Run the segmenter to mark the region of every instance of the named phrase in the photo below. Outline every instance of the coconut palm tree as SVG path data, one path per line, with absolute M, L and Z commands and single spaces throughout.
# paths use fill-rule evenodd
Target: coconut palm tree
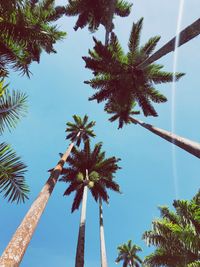
M 118 263 L 121 261 L 123 261 L 123 267 L 137 267 L 142 266 L 142 262 L 141 258 L 136 254 L 141 251 L 143 250 L 138 246 L 134 244 L 133 245 L 131 240 L 128 241 L 128 242 L 121 245 L 117 247 L 118 251 L 118 256 L 115 262 Z
M 157 51 L 148 58 L 148 59 L 141 63 L 140 68 L 144 67 L 156 61 L 160 58 L 171 52 L 175 50 L 176 37 L 174 37 L 167 43 L 163 46 Z M 184 44 L 200 34 L 200 18 L 198 19 L 183 30 L 180 33 L 179 37 L 179 41 L 178 46 L 180 46 Z
M 200 191 L 191 201 L 179 200 L 174 201 L 173 205 L 176 211 L 170 211 L 168 207 L 160 207 L 161 214 L 161 218 L 152 222 L 152 230 L 148 231 L 144 233 L 143 237 L 146 241 L 148 245 L 152 245 L 156 247 L 156 250 L 150 255 L 145 258 L 145 262 L 149 267 L 154 266 L 154 267 L 161 266 L 178 267 L 176 266 L 184 267 L 199 266 L 200 262 L 200 221 L 199 217 L 200 211 Z
M 26 166 L 17 155 L 11 147 L 11 146 L 5 143 L 0 143 L 0 191 L 8 201 L 17 203 L 24 202 L 28 197 L 29 189 L 25 182 L 24 174 L 26 171 Z M 27 95 L 18 91 L 13 91 L 10 95 L 8 88 L 8 84 L 5 85 L 4 79 L 0 79 L 0 135 L 2 135 L 6 129 L 10 131 L 15 127 L 19 120 L 26 112 L 26 101 Z
M 0 265 L 4 266 L 19 266 L 20 263 L 32 237 L 42 214 L 43 213 L 48 201 L 61 173 L 62 173 L 63 167 L 76 141 L 79 145 L 81 140 L 86 140 L 91 137 L 96 136 L 91 128 L 95 125 L 95 121 L 88 122 L 88 117 L 86 114 L 82 120 L 78 115 L 73 115 L 74 123 L 67 123 L 67 127 L 66 132 L 69 133 L 66 138 L 72 141 L 65 153 L 61 155 L 61 158 L 57 164 L 55 168 L 50 170 L 50 176 L 34 202 L 25 216 L 22 222 L 16 231 L 0 259 Z
M 110 121 L 119 120 L 119 128 L 122 128 L 124 124 L 131 123 L 138 124 L 192 154 L 200 158 L 200 144 L 167 131 L 160 129 L 136 119 L 132 117 L 140 112 L 134 110 L 136 103 L 140 106 L 145 116 L 158 116 L 156 111 L 151 102 L 160 103 L 167 102 L 167 98 L 154 88 L 155 84 L 171 82 L 173 78 L 172 73 L 161 71 L 162 65 L 152 64 L 147 65 L 143 68 L 140 67 L 141 63 L 145 60 L 149 58 L 155 48 L 160 37 L 157 36 L 152 38 L 143 46 L 139 47 L 140 36 L 142 28 L 142 18 L 137 23 L 133 25 L 129 41 L 129 52 L 125 55 L 116 37 L 113 32 L 108 46 L 104 46 L 101 42 L 94 39 L 95 42 L 94 51 L 89 50 L 90 57 L 83 57 L 86 63 L 86 67 L 92 70 L 95 77 L 89 81 L 85 82 L 98 91 L 88 100 L 97 100 L 97 102 L 107 101 L 104 110 L 108 113 L 113 115 L 110 119 Z M 183 73 L 176 73 L 176 80 L 183 76 Z
M 29 66 L 33 61 L 39 62 L 41 53 L 43 51 L 50 53 L 55 53 L 54 45 L 56 41 L 63 39 L 65 33 L 58 30 L 56 26 L 51 24 L 56 20 L 62 16 L 65 12 L 65 8 L 60 6 L 55 6 L 55 0 L 41 0 L 43 1 L 35 0 L 31 1 L 27 0 L 17 1 L 9 0 L 0 2 L 0 76 L 4 76 L 8 75 L 9 68 L 19 71 L 23 74 L 30 75 Z
M 96 201 L 100 200 L 100 208 L 101 206 L 101 200 L 108 202 L 109 198 L 107 191 L 109 189 L 119 192 L 119 185 L 113 180 L 115 172 L 119 169 L 118 163 L 119 159 L 112 157 L 105 159 L 105 152 L 101 152 L 102 144 L 100 143 L 96 144 L 93 150 L 91 150 L 90 143 L 88 140 L 84 145 L 84 149 L 80 150 L 74 147 L 72 151 L 72 156 L 69 157 L 68 161 L 69 167 L 63 170 L 63 177 L 59 180 L 70 184 L 64 193 L 64 197 L 75 191 L 75 197 L 72 206 L 72 212 L 79 208 L 81 202 L 82 200 L 82 208 L 77 247 L 76 256 L 76 260 L 75 267 L 84 267 L 84 255 L 85 233 L 86 210 L 87 192 L 88 188 Z M 106 260 L 105 257 L 101 260 L 106 264 Z M 105 249 L 105 244 L 101 244 L 101 248 L 103 245 Z M 100 241 L 104 242 L 103 237 Z M 100 227 L 102 226 L 100 222 Z
M 69 0 L 69 2 L 66 8 L 66 15 L 71 16 L 77 16 L 78 14 L 78 19 L 75 25 L 74 29 L 78 31 L 78 28 L 84 28 L 87 24 L 90 31 L 93 32 L 98 29 L 99 25 L 101 24 L 105 27 L 106 31 L 106 39 L 108 42 L 108 38 L 109 32 L 111 32 L 113 28 L 114 27 L 112 22 L 113 16 L 114 14 L 118 15 L 122 17 L 128 16 L 130 13 L 132 4 L 129 3 L 125 1 L 119 0 L 111 0 L 113 1 L 107 0 Z

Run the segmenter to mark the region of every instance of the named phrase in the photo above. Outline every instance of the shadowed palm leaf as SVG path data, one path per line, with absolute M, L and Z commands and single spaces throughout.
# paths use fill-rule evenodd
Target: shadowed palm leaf
M 90 31 L 93 32 L 98 29 L 99 25 L 101 24 L 105 26 L 106 29 L 107 27 L 108 20 L 109 14 L 110 0 L 69 0 L 69 2 L 66 9 L 66 14 L 69 16 L 77 16 L 78 14 L 78 19 L 74 28 L 76 30 L 79 28 L 84 28 L 87 24 Z M 117 0 L 116 5 L 113 13 L 122 17 L 128 16 L 130 13 L 132 4 L 130 4 L 127 2 L 121 0 Z
M 25 183 L 24 173 L 26 172 L 26 166 L 20 161 L 20 157 L 18 157 L 14 151 L 10 148 L 10 146 L 4 143 L 1 143 L 0 146 L 0 193 L 3 193 L 4 197 L 4 198 L 8 198 L 8 201 L 13 202 L 17 202 L 17 203 L 26 201 L 24 199 L 28 199 L 27 194 L 29 193 L 29 189 Z
M 121 111 L 124 107 L 124 103 L 127 105 L 126 110 L 132 111 L 132 106 L 133 102 L 137 102 L 142 109 L 145 116 L 156 116 L 158 115 L 151 102 L 159 103 L 166 102 L 167 98 L 154 88 L 156 84 L 167 83 L 173 81 L 173 73 L 162 71 L 163 66 L 156 64 L 149 64 L 142 69 L 140 66 L 141 62 L 148 58 L 154 50 L 160 38 L 157 36 L 149 39 L 147 43 L 143 46 L 139 46 L 142 27 L 143 23 L 143 19 L 141 19 L 135 24 L 134 22 L 132 29 L 128 45 L 129 50 L 127 54 L 124 53 L 116 35 L 112 32 L 110 41 L 108 46 L 103 45 L 102 43 L 94 38 L 95 44 L 93 51 L 89 50 L 89 57 L 83 57 L 86 63 L 86 67 L 92 70 L 95 77 L 89 81 L 85 82 L 98 91 L 88 100 L 97 100 L 97 102 L 108 101 L 108 103 L 114 101 L 121 105 Z M 176 73 L 176 80 L 180 79 L 185 74 L 181 73 Z M 105 108 L 106 111 L 110 109 Z
M 2 134 L 6 128 L 10 131 L 11 129 L 15 127 L 21 116 L 24 116 L 27 108 L 26 103 L 27 98 L 26 94 L 22 93 L 18 91 L 14 91 L 10 94 L 7 88 L 8 85 L 4 86 L 3 85 L 3 80 L 1 80 L 0 85 L 2 85 L 1 92 L 2 90 L 2 95 L 0 95 L 0 134 Z
M 89 141 L 86 141 L 82 150 L 80 150 L 74 147 L 72 151 L 72 156 L 69 157 L 68 160 L 69 167 L 63 170 L 63 175 L 60 181 L 71 183 L 64 193 L 64 195 L 68 195 L 72 193 L 72 192 L 76 192 L 72 207 L 72 212 L 79 208 L 83 195 L 83 188 L 87 185 L 96 201 L 101 198 L 108 203 L 109 197 L 107 193 L 107 189 L 110 189 L 119 192 L 119 186 L 114 180 L 114 173 L 120 168 L 117 164 L 119 160 L 115 157 L 105 158 L 105 152 L 101 151 L 102 143 L 96 144 L 93 150 L 91 150 Z M 85 174 L 87 168 L 89 175 L 89 181 L 85 181 Z

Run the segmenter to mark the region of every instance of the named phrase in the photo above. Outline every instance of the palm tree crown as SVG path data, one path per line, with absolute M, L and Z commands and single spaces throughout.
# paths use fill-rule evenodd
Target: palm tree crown
M 161 219 L 153 221 L 153 229 L 144 233 L 143 237 L 146 241 L 148 245 L 152 245 L 157 247 L 155 251 L 150 255 L 146 257 L 145 262 L 149 267 L 164 266 L 174 267 L 176 266 L 185 267 L 199 266 L 200 262 L 200 194 L 200 190 L 195 197 L 190 201 L 180 200 L 174 201 L 173 205 L 175 209 L 175 212 L 171 211 L 166 207 L 160 207 L 161 215 Z
M 79 146 L 81 142 L 82 141 L 86 142 L 89 138 L 94 137 L 96 136 L 92 128 L 94 127 L 95 123 L 95 121 L 88 122 L 88 117 L 86 114 L 82 119 L 80 116 L 74 115 L 73 118 L 74 119 L 74 123 L 70 122 L 67 123 L 67 127 L 66 132 L 70 133 L 66 136 L 66 139 L 70 139 L 72 142 L 76 141 L 76 145 Z
M 84 186 L 88 186 L 93 196 L 96 201 L 101 198 L 108 203 L 109 197 L 106 189 L 111 189 L 119 193 L 119 185 L 113 180 L 115 172 L 120 168 L 117 164 L 119 160 L 115 157 L 105 158 L 105 152 L 101 152 L 102 144 L 100 143 L 96 144 L 93 150 L 91 150 L 90 143 L 89 141 L 86 141 L 82 150 L 80 150 L 74 147 L 72 151 L 72 156 L 69 157 L 68 160 L 69 167 L 63 170 L 63 175 L 60 181 L 71 183 L 64 193 L 64 195 L 68 195 L 75 191 L 76 193 L 73 203 L 72 208 L 72 212 L 79 208 L 82 198 L 83 194 Z M 85 177 L 86 170 L 88 170 L 88 174 L 89 180 L 86 182 Z
M 30 1 L 26 0 L 18 1 L 9 0 L 7 1 L 0 1 L 0 76 L 6 76 L 8 73 L 8 68 L 10 67 L 15 70 L 19 71 L 23 74 L 30 75 L 29 66 L 32 61 L 40 62 L 40 55 L 43 50 L 48 53 L 54 53 L 56 52 L 53 46 L 55 42 L 62 39 L 65 35 L 65 33 L 58 30 L 52 23 L 63 15 L 65 11 L 65 7 L 55 7 L 55 0 L 41 0 L 43 1 L 36 0 Z
M 128 241 L 128 242 L 121 245 L 117 247 L 118 251 L 118 256 L 116 260 L 116 263 L 118 263 L 121 261 L 123 261 L 123 267 L 137 267 L 141 266 L 142 261 L 138 255 L 136 254 L 141 251 L 143 250 L 138 246 L 134 244 L 133 245 L 131 240 Z
M 111 38 L 108 46 L 103 45 L 102 43 L 94 38 L 95 45 L 93 51 L 89 50 L 89 57 L 82 57 L 86 63 L 86 67 L 92 70 L 95 77 L 85 83 L 89 84 L 94 89 L 99 90 L 88 100 L 97 100 L 98 103 L 106 100 L 108 101 L 105 107 L 105 111 L 109 113 L 116 113 L 116 118 L 122 118 L 120 114 L 125 107 L 127 114 L 134 115 L 130 113 L 136 101 L 141 108 L 145 116 L 156 116 L 158 115 L 151 102 L 159 103 L 166 102 L 167 98 L 154 88 L 156 84 L 167 83 L 173 81 L 173 73 L 162 71 L 163 65 L 153 64 L 149 64 L 142 69 L 139 65 L 150 56 L 154 49 L 160 38 L 159 36 L 150 38 L 146 44 L 140 47 L 139 45 L 141 32 L 143 23 L 143 17 L 135 24 L 134 22 L 132 29 L 128 45 L 129 51 L 125 54 L 115 34 L 111 33 Z M 185 74 L 182 73 L 176 73 L 176 81 Z M 122 120 L 126 123 L 128 115 Z M 119 126 L 123 126 L 121 122 Z M 116 111 L 116 105 L 118 106 Z
M 106 29 L 107 27 L 109 14 L 110 0 L 69 0 L 69 2 L 66 8 L 66 15 L 71 16 L 79 16 L 75 26 L 74 29 L 76 30 L 79 28 L 84 28 L 87 24 L 89 29 L 92 32 L 98 29 L 99 25 L 101 24 L 105 26 Z M 132 4 L 130 4 L 127 2 L 121 0 L 117 0 L 115 4 L 114 10 L 114 14 L 118 15 L 122 17 L 127 16 L 130 14 Z

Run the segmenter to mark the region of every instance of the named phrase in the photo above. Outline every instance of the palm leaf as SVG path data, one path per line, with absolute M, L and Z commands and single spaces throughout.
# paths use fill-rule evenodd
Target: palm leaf
M 27 95 L 18 91 L 12 91 L 11 95 L 7 89 L 6 89 L 3 94 L 0 98 L 0 134 L 2 134 L 6 127 L 10 132 L 12 128 L 15 128 L 21 116 L 24 116 L 27 110 L 27 106 L 26 103 L 27 99 Z
M 22 161 L 21 163 L 20 157 L 16 155 L 16 154 L 10 147 L 10 146 L 4 143 L 1 143 L 0 146 L 0 193 L 3 193 L 5 199 L 7 197 L 9 202 L 24 202 L 28 197 L 29 189 L 25 182 L 24 174 L 26 171 L 26 166 Z

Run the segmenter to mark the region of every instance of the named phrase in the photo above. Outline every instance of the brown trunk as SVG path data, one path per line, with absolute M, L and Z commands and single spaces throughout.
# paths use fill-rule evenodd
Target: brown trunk
M 101 267 L 106 267 L 108 266 L 107 263 L 106 251 L 105 242 L 104 229 L 103 220 L 103 216 L 102 201 L 100 197 L 99 202 L 99 215 L 100 231 L 100 240 L 101 256 Z
M 67 150 L 51 173 L 51 174 L 39 195 L 33 203 L 31 207 L 13 236 L 7 247 L 3 253 L 0 259 L 0 267 L 18 267 L 21 262 L 24 255 L 31 239 L 37 226 L 41 216 L 46 206 L 50 196 L 58 180 L 58 178 L 61 173 L 63 166 L 67 159 L 75 143 L 71 143 Z
M 199 158 L 200 158 L 200 144 L 196 142 L 190 140 L 179 136 L 177 135 L 162 129 L 158 128 L 155 127 L 149 124 L 147 124 L 139 120 L 135 119 L 134 118 L 134 122 L 139 124 L 143 127 L 156 134 L 157 135 L 170 142 L 185 150 L 191 154 Z
M 181 31 L 180 36 L 178 47 L 189 41 L 200 34 L 200 19 L 197 19 L 196 21 Z M 140 64 L 140 67 L 143 68 L 148 65 L 154 62 L 165 55 L 175 50 L 175 47 L 176 37 L 175 37 L 172 39 L 166 44 L 162 47 L 150 57 L 147 60 Z
M 80 222 L 79 230 L 77 247 L 76 254 L 76 260 L 75 267 L 84 267 L 84 257 L 85 239 L 85 231 L 86 213 L 87 195 L 87 191 L 88 189 L 86 184 L 84 187 L 82 203 L 81 217 Z M 86 170 L 86 180 L 89 180 L 88 175 L 88 170 Z

